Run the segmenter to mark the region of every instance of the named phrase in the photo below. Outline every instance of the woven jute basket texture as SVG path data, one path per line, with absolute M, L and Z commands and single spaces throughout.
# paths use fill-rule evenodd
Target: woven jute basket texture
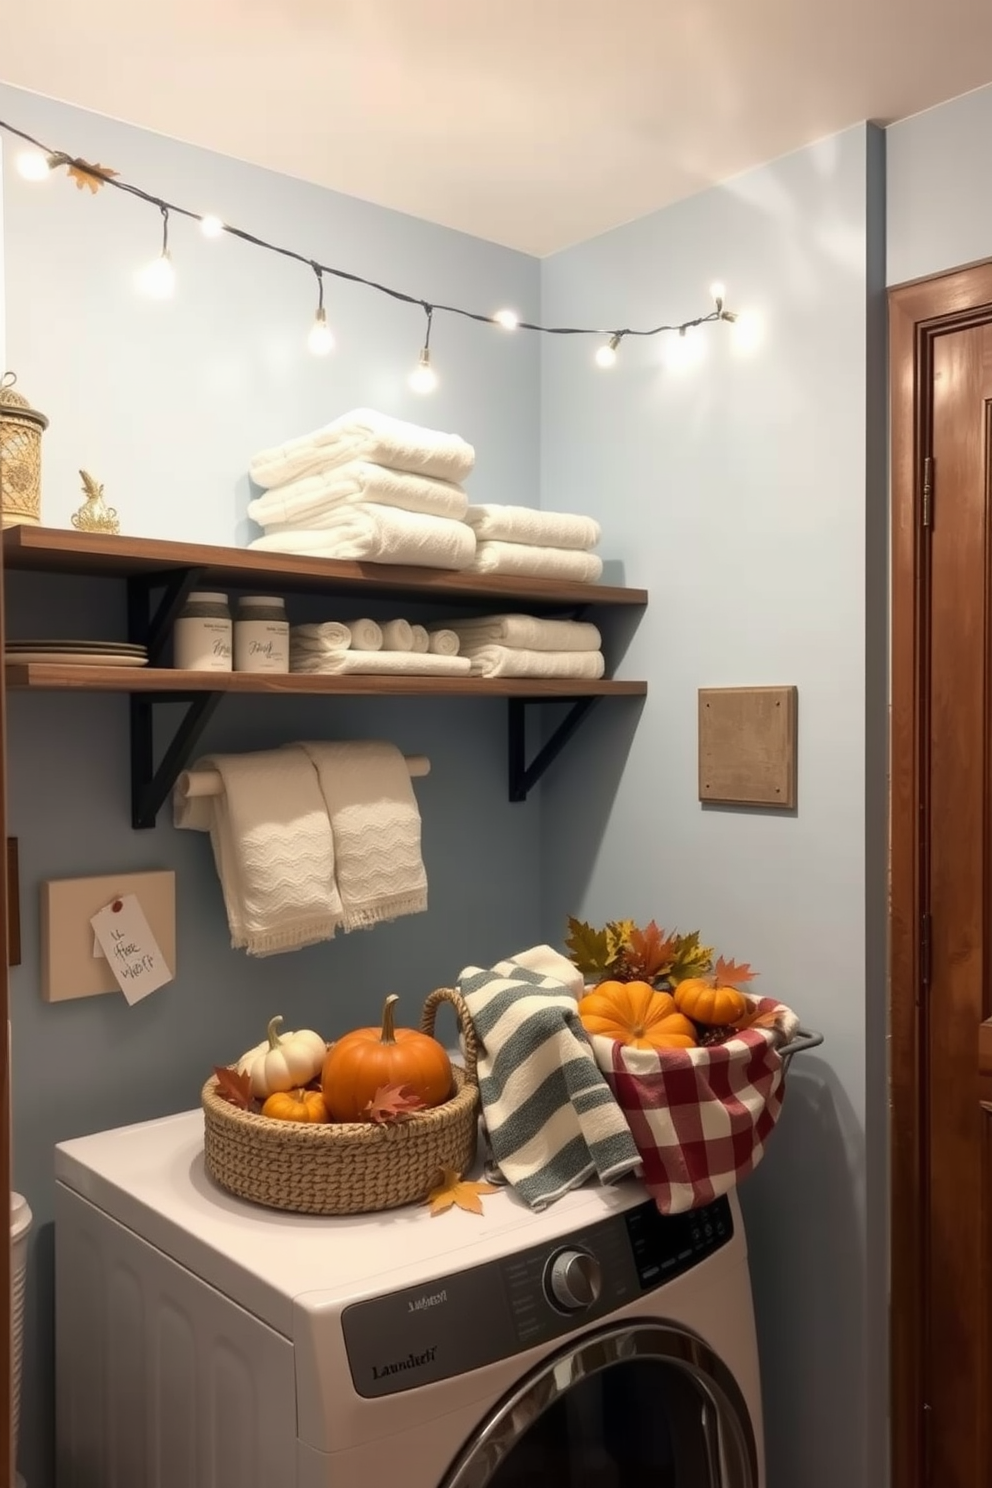
M 457 992 L 444 988 L 435 990 L 425 1001 L 421 1030 L 433 1036 L 437 1011 L 445 1002 L 454 1006 L 464 1041 L 466 1067 L 453 1066 L 454 1094 L 445 1104 L 391 1124 L 353 1123 L 301 1124 L 275 1120 L 237 1108 L 220 1097 L 213 1077 L 204 1086 L 201 1097 L 205 1120 L 205 1158 L 207 1171 L 218 1184 L 240 1197 L 271 1208 L 309 1214 L 344 1215 L 386 1210 L 422 1200 L 445 1167 L 465 1173 L 474 1161 L 478 1125 L 477 1040 L 467 1008 Z

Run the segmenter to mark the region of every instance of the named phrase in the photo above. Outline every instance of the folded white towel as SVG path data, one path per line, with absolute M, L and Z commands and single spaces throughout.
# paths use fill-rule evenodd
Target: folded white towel
M 383 649 L 394 652 L 413 652 L 413 633 L 409 622 L 401 618 L 388 621 L 382 625 Z
M 473 447 L 456 435 L 430 430 L 363 407 L 345 414 L 320 429 L 279 446 L 262 451 L 250 460 L 250 476 L 257 485 L 270 489 L 305 476 L 360 460 L 453 482 L 461 481 L 471 470 L 475 459 Z
M 392 469 L 366 461 L 357 461 L 280 485 L 249 503 L 248 516 L 262 527 L 291 526 L 320 527 L 324 514 L 343 505 L 369 502 L 463 521 L 468 505 L 467 495 L 457 484 L 427 476 Z
M 457 656 L 424 655 L 413 652 L 362 652 L 354 650 L 322 653 L 297 652 L 291 648 L 290 672 L 324 675 L 361 674 L 427 676 L 465 676 L 471 672 L 471 664 L 468 658 Z
M 486 677 L 529 678 L 572 678 L 599 679 L 605 671 L 603 654 L 599 651 L 571 652 L 534 651 L 495 645 L 463 646 L 461 655 L 470 659 L 472 674 Z
M 604 1183 L 619 1179 L 640 1165 L 640 1156 L 627 1122 L 604 1076 L 597 1067 L 578 1014 L 573 968 L 567 963 L 560 976 L 548 975 L 542 969 L 562 960 L 548 947 L 539 947 L 518 959 L 499 963 L 489 970 L 468 966 L 459 976 L 459 989 L 466 1002 L 482 1046 L 479 1069 L 482 1106 L 492 1152 L 505 1178 L 532 1208 L 540 1210 L 594 1174 Z M 520 963 L 535 953 L 542 970 L 533 970 Z
M 460 649 L 460 637 L 453 629 L 439 629 L 432 632 L 429 638 L 429 649 L 432 654 L 443 656 L 458 656 Z
M 479 541 L 474 561 L 468 566 L 473 571 L 484 573 L 498 573 L 550 578 L 564 581 L 595 582 L 602 573 L 602 560 L 596 554 L 572 550 L 497 541 Z
M 536 651 L 588 651 L 601 649 L 602 640 L 599 628 L 589 622 L 549 619 L 521 614 L 502 614 L 445 622 L 460 637 L 463 645 L 497 644 Z
M 325 527 L 270 533 L 249 543 L 252 550 L 295 553 L 344 561 L 348 560 L 449 569 L 464 569 L 471 565 L 476 550 L 473 530 L 462 522 L 371 504 L 343 507 L 328 516 Z
M 333 836 L 336 878 L 342 906 L 343 929 L 365 928 L 427 909 L 427 880 L 421 853 L 421 821 L 406 762 L 396 745 L 375 741 L 345 743 L 305 742 L 299 746 L 313 764 Z
M 291 627 L 290 634 L 292 644 L 302 647 L 310 647 L 316 650 L 346 650 L 354 644 L 353 635 L 356 626 L 372 627 L 366 638 L 374 639 L 376 631 L 381 645 L 381 633 L 373 621 L 367 620 L 350 625 L 338 622 L 309 623 Z M 368 649 L 376 649 L 373 645 Z
M 485 504 L 469 506 L 464 519 L 475 529 L 478 540 L 499 540 L 514 543 L 565 549 L 586 550 L 596 547 L 601 537 L 600 524 L 590 517 L 537 510 L 522 506 Z
M 271 955 L 332 938 L 343 913 L 335 882 L 333 842 L 326 806 L 310 758 L 298 747 L 240 755 L 211 755 L 198 760 L 192 770 L 215 769 L 222 777 L 224 790 L 216 796 L 189 799 L 180 788 L 174 794 L 174 819 L 177 827 L 209 832 L 229 922 L 232 946 L 257 956 Z
M 423 625 L 417 624 L 413 624 L 411 628 L 413 640 L 412 649 L 415 653 L 421 654 L 429 651 L 429 635 L 427 629 Z

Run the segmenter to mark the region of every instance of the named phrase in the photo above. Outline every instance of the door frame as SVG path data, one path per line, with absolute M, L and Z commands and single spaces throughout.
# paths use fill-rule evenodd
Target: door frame
M 926 463 L 931 449 L 933 406 L 931 373 L 934 339 L 947 332 L 992 322 L 992 265 L 991 261 L 890 290 L 891 558 L 890 902 L 890 1301 L 891 1481 L 901 1488 L 926 1488 L 929 1477 L 929 1434 L 926 1403 L 927 1312 L 920 1305 L 927 1273 L 925 1084 L 926 1064 L 924 981 L 927 974 L 927 872 L 925 827 L 928 811 L 928 656 L 923 640 L 929 630 L 929 549 L 933 500 L 932 479 Z

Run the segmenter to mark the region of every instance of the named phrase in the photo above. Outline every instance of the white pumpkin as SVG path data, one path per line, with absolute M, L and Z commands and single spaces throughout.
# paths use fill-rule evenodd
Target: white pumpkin
M 283 1020 L 280 1015 L 270 1020 L 265 1041 L 242 1055 L 238 1062 L 238 1073 L 249 1074 L 252 1094 L 263 1101 L 270 1095 L 303 1087 L 321 1072 L 327 1048 L 325 1040 L 313 1030 L 300 1030 L 279 1036 L 278 1030 Z

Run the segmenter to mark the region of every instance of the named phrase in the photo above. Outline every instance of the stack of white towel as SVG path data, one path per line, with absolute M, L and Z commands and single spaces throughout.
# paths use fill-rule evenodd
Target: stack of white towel
M 450 628 L 439 628 L 430 633 L 423 625 L 411 625 L 406 619 L 393 619 L 380 625 L 369 618 L 352 622 L 330 622 L 294 626 L 290 633 L 290 668 L 292 672 L 329 675 L 358 674 L 444 676 L 465 676 L 471 672 L 471 660 L 460 655 L 459 636 Z
M 477 547 L 471 567 L 473 571 L 492 574 L 512 574 L 578 582 L 596 582 L 602 574 L 602 561 L 593 551 L 602 536 L 599 524 L 593 519 L 585 516 L 543 511 L 513 505 L 480 505 L 468 507 L 465 519 L 476 535 Z
M 426 429 L 368 409 L 357 409 L 311 434 L 259 453 L 250 462 L 251 478 L 265 493 L 249 504 L 248 515 L 266 531 L 249 545 L 253 549 L 331 558 L 450 569 L 469 568 L 475 556 L 476 541 L 473 528 L 464 521 L 469 501 L 460 483 L 471 471 L 475 457 L 473 447 L 458 436 Z
M 504 614 L 448 622 L 447 628 L 459 639 L 461 657 L 469 661 L 472 674 L 484 677 L 600 679 L 605 670 L 600 631 L 592 623 L 549 619 L 521 614 Z

